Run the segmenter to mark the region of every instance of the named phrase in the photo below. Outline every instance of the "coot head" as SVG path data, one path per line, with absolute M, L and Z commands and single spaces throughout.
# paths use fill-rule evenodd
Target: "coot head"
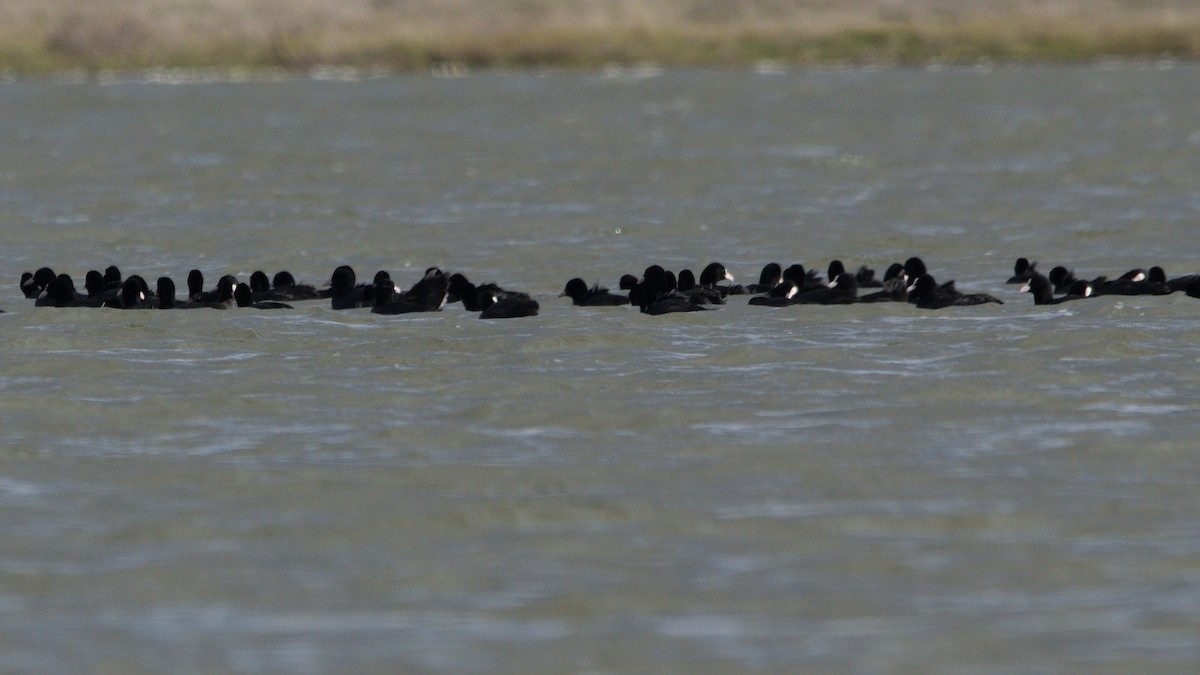
M 1050 272 L 1048 276 L 1048 280 L 1057 287 L 1060 286 L 1069 279 L 1073 279 L 1073 273 L 1063 266 L 1055 266 Z
M 448 295 L 448 277 L 439 267 L 429 267 L 423 277 L 419 280 L 405 293 L 406 297 L 418 307 L 420 311 L 440 311 L 445 305 Z
M 24 296 L 31 299 L 37 299 L 47 290 L 49 286 L 55 279 L 57 275 L 49 267 L 44 267 L 38 269 L 35 273 L 31 274 L 27 272 L 22 274 L 20 287 Z
M 27 271 L 22 273 L 20 278 L 19 287 L 26 298 L 35 298 L 40 291 L 41 290 L 36 288 L 34 281 L 34 274 Z
M 902 278 L 905 273 L 905 269 L 903 265 L 899 263 L 892 263 L 885 272 L 884 277 L 885 282 L 894 278 Z
M 289 272 L 287 270 L 276 273 L 272 280 L 272 286 L 275 288 L 291 288 L 296 286 L 296 281 L 293 275 Z
M 140 276 L 134 275 L 124 281 L 121 286 L 119 295 L 121 300 L 116 306 L 126 309 L 139 307 L 147 299 L 148 295 L 145 289 L 145 282 Z M 106 302 L 106 306 L 110 306 Z
M 780 264 L 775 262 L 770 262 L 764 266 L 760 274 L 758 285 L 769 288 L 779 284 L 782 280 L 782 268 Z
M 921 258 L 913 256 L 906 260 L 903 266 L 905 272 L 910 280 L 915 280 L 928 272 L 925 264 Z
M 103 274 L 96 270 L 89 270 L 85 276 L 85 289 L 89 298 L 95 297 L 106 290 L 106 282 Z
M 563 291 L 559 297 L 569 297 L 577 304 L 583 301 L 587 294 L 589 289 L 585 281 L 581 278 L 573 278 L 567 282 Z
M 456 302 L 461 300 L 465 297 L 472 297 L 477 289 L 462 273 L 455 273 L 449 276 L 448 285 L 448 291 L 447 302 Z
M 830 261 L 827 271 L 827 278 L 832 286 L 834 281 L 842 274 L 846 271 L 843 262 L 837 259 Z
M 130 276 L 126 281 L 132 281 L 137 284 L 145 299 L 151 299 L 152 295 L 150 290 L 148 284 L 142 276 L 136 274 Z
M 938 291 L 938 286 L 935 280 L 931 275 L 921 273 L 907 290 L 911 301 L 920 302 L 934 298 Z
M 329 282 L 334 295 L 335 296 L 343 295 L 353 289 L 356 283 L 356 277 L 355 273 L 351 267 L 347 265 L 337 266 L 332 274 Z
M 1006 283 L 1020 283 L 1029 281 L 1036 272 L 1035 267 L 1037 262 L 1032 262 L 1028 259 L 1024 257 L 1020 257 L 1015 261 L 1014 268 L 1014 275 L 1010 277 Z
M 244 283 L 239 283 L 234 287 L 233 296 L 237 307 L 247 307 L 253 304 L 252 295 L 252 290 L 250 286 Z
M 674 280 L 668 278 L 667 271 L 661 266 L 656 264 L 647 267 L 643 274 L 643 278 L 642 282 L 651 293 L 656 297 L 669 291 L 674 285 Z
M 258 270 L 251 274 L 249 281 L 249 288 L 252 293 L 268 292 L 271 288 L 269 279 L 265 272 Z
M 712 287 L 722 281 L 734 281 L 734 277 L 730 274 L 722 263 L 718 262 L 712 262 L 705 267 L 702 271 L 699 280 L 699 285 L 707 287 Z
M 122 285 L 122 275 L 118 267 L 114 265 L 111 265 L 105 269 L 104 280 L 107 289 L 119 289 Z
M 171 309 L 175 308 L 175 302 L 176 288 L 173 280 L 169 277 L 164 276 L 158 278 L 156 284 L 158 299 L 158 307 L 161 309 Z
M 690 269 L 684 269 L 679 272 L 677 283 L 677 289 L 683 293 L 697 287 L 697 283 L 694 274 Z
M 373 285 L 374 291 L 372 305 L 377 306 L 387 304 L 393 300 L 395 295 L 395 283 L 389 278 L 385 278 L 376 280 Z
M 56 276 L 48 285 L 45 292 L 49 303 L 56 307 L 64 307 L 74 303 L 77 297 L 76 291 L 71 277 L 64 273 Z
M 188 293 L 188 297 L 194 299 L 203 293 L 204 279 L 203 273 L 197 269 L 192 269 L 189 273 L 187 279 Z
M 803 287 L 806 279 L 808 275 L 805 269 L 802 265 L 797 263 L 791 265 L 782 272 L 782 280 L 794 282 L 798 287 Z
M 1019 290 L 1022 292 L 1028 292 L 1032 294 L 1035 304 L 1045 304 L 1053 300 L 1053 286 L 1049 279 L 1042 274 L 1034 273 Z
M 42 290 L 46 289 L 52 281 L 56 279 L 58 275 L 49 267 L 42 267 L 35 271 L 33 278 L 34 283 Z

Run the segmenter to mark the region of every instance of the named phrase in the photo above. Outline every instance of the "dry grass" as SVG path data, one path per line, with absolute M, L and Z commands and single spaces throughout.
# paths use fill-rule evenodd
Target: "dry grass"
M 1194 0 L 346 0 L 3 0 L 0 4 L 0 70 L 22 73 L 159 67 L 275 67 L 302 69 L 322 64 L 413 70 L 449 63 L 481 67 L 589 66 L 647 61 L 668 65 L 743 65 L 766 59 L 798 64 L 843 62 L 892 63 L 1053 60 L 1077 60 L 1101 57 L 1200 58 L 1200 4 Z

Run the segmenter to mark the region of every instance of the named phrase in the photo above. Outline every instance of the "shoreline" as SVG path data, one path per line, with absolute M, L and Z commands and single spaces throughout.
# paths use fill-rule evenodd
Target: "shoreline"
M 547 67 L 515 68 L 491 67 L 469 68 L 456 64 L 442 64 L 423 71 L 319 64 L 309 69 L 249 68 L 240 66 L 191 68 L 183 67 L 154 67 L 137 69 L 88 71 L 77 69 L 34 74 L 0 73 L 0 84 L 20 82 L 40 82 L 58 84 L 95 84 L 108 85 L 134 83 L 175 85 L 218 83 L 263 83 L 302 80 L 338 82 L 353 82 L 406 76 L 444 78 L 454 78 L 479 75 L 547 77 L 577 75 L 619 78 L 652 78 L 672 71 L 705 70 L 743 71 L 748 74 L 771 76 L 808 72 L 875 71 L 894 69 L 916 69 L 932 72 L 973 71 L 980 72 L 1022 68 L 1167 69 L 1200 65 L 1200 60 L 1164 58 L 1099 58 L 1091 60 L 1071 61 L 1017 61 L 1007 62 L 884 64 L 858 63 L 784 64 L 768 61 L 753 64 L 722 66 L 663 65 L 654 63 L 620 64 L 613 63 L 596 67 Z
M 664 68 L 751 68 L 767 63 L 786 69 L 838 66 L 954 66 L 1115 61 L 1200 61 L 1200 8 L 1182 0 L 1013 0 L 1000 12 L 985 0 L 914 0 L 901 6 L 888 0 L 845 0 L 835 9 L 815 0 L 747 0 L 730 8 L 702 0 L 619 0 L 603 7 L 581 0 L 500 0 L 484 5 L 466 0 L 345 0 L 336 6 L 319 0 L 227 0 L 219 4 L 213 0 L 11 0 L 0 14 L 0 77 L 199 70 L 304 73 L 320 68 L 386 72 L 589 70 L 650 64 Z

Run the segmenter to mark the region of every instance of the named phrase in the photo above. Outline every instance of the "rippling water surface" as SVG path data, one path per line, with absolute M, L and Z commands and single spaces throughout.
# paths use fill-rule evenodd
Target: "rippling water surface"
M 388 78 L 363 81 L 0 83 L 0 210 L 6 282 L 0 294 L 0 669 L 9 672 L 1193 672 L 1200 658 L 1200 301 L 1183 296 L 1110 298 L 1042 308 L 1004 283 L 1018 255 L 1092 276 L 1161 263 L 1171 275 L 1200 271 L 1200 75 L 1194 67 L 1127 66 L 933 71 L 901 70 L 767 74 L 694 72 Z M 318 285 L 342 262 L 411 283 L 431 264 L 533 293 L 543 307 L 539 317 L 488 323 L 456 306 L 422 317 L 380 317 L 310 301 L 289 312 L 38 310 L 16 290 L 18 274 L 46 264 L 76 277 L 111 264 L 148 277 L 286 270 Z M 609 284 L 656 261 L 674 270 L 720 260 L 746 282 L 769 260 L 822 268 L 832 257 L 881 269 L 918 253 L 938 278 L 999 296 L 1006 304 L 927 312 L 903 304 L 763 309 L 735 301 L 715 312 L 648 317 L 629 309 L 575 309 L 556 295 L 572 275 Z

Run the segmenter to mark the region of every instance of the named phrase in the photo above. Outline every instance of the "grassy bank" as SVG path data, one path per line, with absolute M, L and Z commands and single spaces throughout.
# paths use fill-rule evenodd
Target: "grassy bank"
M 422 70 L 449 64 L 480 68 L 580 67 L 651 62 L 667 66 L 740 66 L 768 60 L 797 65 L 844 63 L 874 64 L 1069 61 L 1103 58 L 1200 58 L 1200 3 L 1192 0 L 295 0 L 5 0 L 0 5 L 0 72 L 18 74 L 158 68 L 277 68 L 301 70 L 324 64 L 405 71 Z

